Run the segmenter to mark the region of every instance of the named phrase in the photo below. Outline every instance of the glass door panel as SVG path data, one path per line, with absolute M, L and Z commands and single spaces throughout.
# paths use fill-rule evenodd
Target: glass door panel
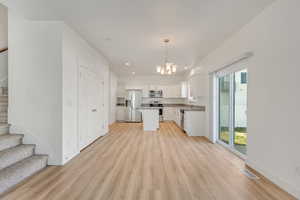
M 246 69 L 234 73 L 234 126 L 234 143 L 233 141 L 234 149 L 236 150 L 243 154 L 246 154 L 247 150 L 247 71 Z
M 230 132 L 230 75 L 225 75 L 227 76 L 220 77 L 219 80 L 219 140 L 220 140 L 225 143 L 228 144 L 230 143 L 230 137 L 231 139 Z

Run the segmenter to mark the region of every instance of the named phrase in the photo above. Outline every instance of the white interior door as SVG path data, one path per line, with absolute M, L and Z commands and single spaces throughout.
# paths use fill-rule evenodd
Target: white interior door
M 80 67 L 79 72 L 79 115 L 79 148 L 80 150 L 84 148 L 91 143 L 100 136 L 104 134 L 104 124 L 103 115 L 104 111 L 103 98 L 104 94 L 103 81 L 97 79 L 96 75 L 84 67 Z
M 96 78 L 95 85 L 95 90 L 97 102 L 97 114 L 95 118 L 96 119 L 95 124 L 96 129 L 96 133 L 97 139 L 99 136 L 103 136 L 105 134 L 104 127 L 104 81 L 102 80 L 97 80 Z
M 88 103 L 87 107 L 88 117 L 88 144 L 90 144 L 95 138 L 96 140 L 97 129 L 96 125 L 98 116 L 99 109 L 97 103 L 98 105 L 97 92 L 97 88 L 96 81 L 92 73 L 90 76 L 88 82 Z
M 88 92 L 89 78 L 85 68 L 81 67 L 79 69 L 79 84 L 78 103 L 78 132 L 79 130 L 78 138 L 78 142 L 79 148 L 80 150 L 84 148 L 88 143 L 88 133 L 89 119 L 88 121 L 89 116 L 88 109 L 86 108 L 88 105 L 89 100 L 88 96 L 89 90 Z

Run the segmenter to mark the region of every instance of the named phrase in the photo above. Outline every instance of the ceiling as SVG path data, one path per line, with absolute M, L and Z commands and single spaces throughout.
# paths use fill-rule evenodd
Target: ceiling
M 155 67 L 163 62 L 164 51 L 162 39 L 166 38 L 170 38 L 169 59 L 178 65 L 180 74 L 184 72 L 184 67 L 195 67 L 198 61 L 219 45 L 233 33 L 237 31 L 254 17 L 265 7 L 270 4 L 273 0 L 159 0 L 6 0 L 2 1 L 11 9 L 15 9 L 30 19 L 45 20 L 63 20 L 77 31 L 91 44 L 100 51 L 107 57 L 111 64 L 113 71 L 120 75 L 130 75 L 133 71 L 138 75 L 151 75 L 155 74 Z M 131 65 L 128 67 L 124 65 L 127 60 Z

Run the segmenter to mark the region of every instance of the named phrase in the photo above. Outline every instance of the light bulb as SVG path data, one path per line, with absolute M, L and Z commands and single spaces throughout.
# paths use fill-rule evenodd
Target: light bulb
M 177 69 L 177 66 L 175 65 L 173 65 L 172 70 L 173 73 L 175 73 Z
M 172 63 L 166 63 L 166 69 L 169 70 L 171 69 Z
M 165 73 L 165 70 L 162 68 L 160 72 L 162 75 Z
M 161 66 L 157 66 L 156 71 L 157 69 L 157 73 L 160 73 L 161 71 Z

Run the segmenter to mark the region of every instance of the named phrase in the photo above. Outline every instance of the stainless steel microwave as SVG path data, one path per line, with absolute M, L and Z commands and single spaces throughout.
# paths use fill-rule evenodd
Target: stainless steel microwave
M 149 97 L 154 98 L 162 98 L 163 96 L 163 91 L 161 90 L 150 90 L 149 93 Z

